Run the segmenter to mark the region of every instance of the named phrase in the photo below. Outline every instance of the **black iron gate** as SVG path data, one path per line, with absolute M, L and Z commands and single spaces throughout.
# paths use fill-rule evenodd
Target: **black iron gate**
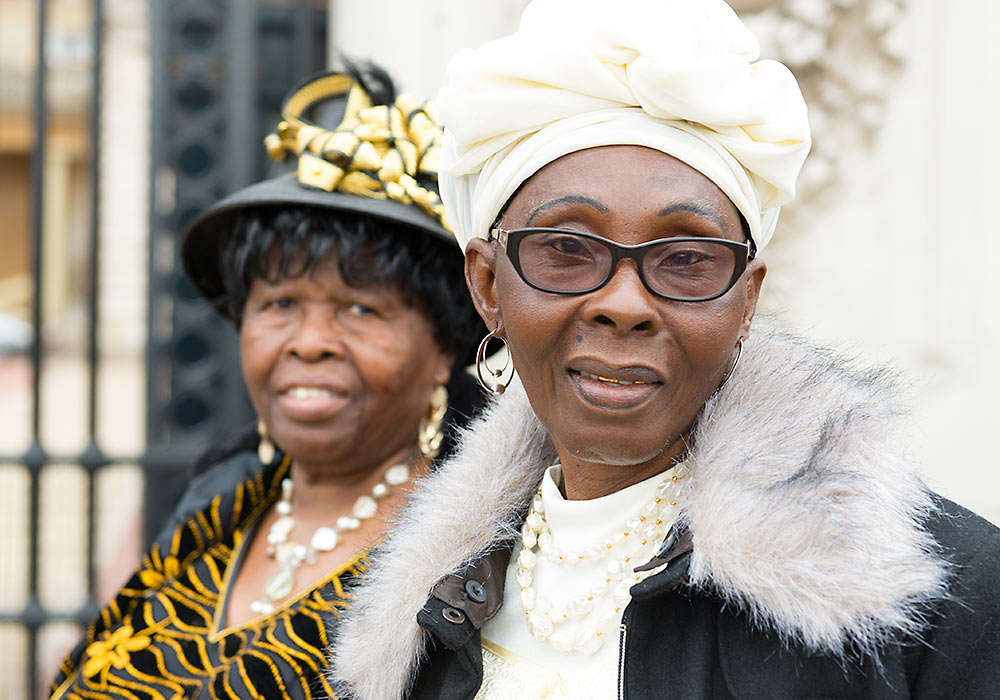
M 0 694 L 14 699 L 45 695 L 53 660 L 40 658 L 39 635 L 48 625 L 89 622 L 99 608 L 95 593 L 97 476 L 110 465 L 140 463 L 145 477 L 144 542 L 154 534 L 186 482 L 191 458 L 212 440 L 246 424 L 251 418 L 234 354 L 234 333 L 199 301 L 180 271 L 176 254 L 176 234 L 193 215 L 218 198 L 263 176 L 266 166 L 261 140 L 274 123 L 280 98 L 292 83 L 324 66 L 326 51 L 326 0 L 148 0 L 149 29 L 152 51 L 151 197 L 149 230 L 146 448 L 142 455 L 107 455 L 98 436 L 99 313 L 100 149 L 104 32 L 107 10 L 102 0 L 89 0 L 92 80 L 87 119 L 88 146 L 85 286 L 86 447 L 79 454 L 52 454 L 44 439 L 41 377 L 48 358 L 42 331 L 44 278 L 43 247 L 45 180 L 43 176 L 49 130 L 47 55 L 52 0 L 37 0 L 33 97 L 31 103 L 33 136 L 30 191 L 31 311 L 32 338 L 26 356 L 30 371 L 29 447 L 21 454 L 0 454 L 0 467 L 23 472 L 26 480 L 26 539 L 24 562 L 5 561 L 6 575 L 24 576 L 25 604 L 14 610 L 0 600 L 0 629 L 13 630 L 24 662 L 21 680 L 8 679 Z M 85 540 L 85 602 L 73 612 L 50 610 L 40 596 L 40 485 L 44 475 L 59 464 L 76 466 L 85 472 L 85 516 L 79 524 Z

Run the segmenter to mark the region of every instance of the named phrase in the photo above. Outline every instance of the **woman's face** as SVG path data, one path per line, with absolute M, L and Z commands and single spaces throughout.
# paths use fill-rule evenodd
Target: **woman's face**
M 467 254 L 467 275 L 481 315 L 507 339 L 514 362 L 536 413 L 551 435 L 563 461 L 634 468 L 626 481 L 633 482 L 664 469 L 685 448 L 681 438 L 733 363 L 738 340 L 747 335 L 764 273 L 764 264 L 754 260 L 732 289 L 719 299 L 703 302 L 678 302 L 652 295 L 643 285 L 632 260 L 623 260 L 605 287 L 583 295 L 556 295 L 527 286 L 498 245 L 474 238 Z M 592 233 L 629 246 L 675 236 L 702 236 L 744 241 L 740 217 L 734 205 L 707 177 L 680 161 L 657 150 L 635 146 L 606 146 L 575 152 L 550 163 L 530 178 L 512 199 L 501 221 L 502 228 L 554 227 Z
M 387 287 L 357 288 L 342 281 L 333 251 L 308 275 L 280 277 L 275 283 L 255 278 L 246 301 L 240 335 L 242 366 L 252 403 L 275 443 L 300 464 L 311 463 L 343 473 L 361 473 L 373 468 L 416 442 L 419 421 L 426 412 L 434 385 L 448 381 L 452 359 L 438 348 L 429 322 L 420 310 L 408 306 L 398 290 Z

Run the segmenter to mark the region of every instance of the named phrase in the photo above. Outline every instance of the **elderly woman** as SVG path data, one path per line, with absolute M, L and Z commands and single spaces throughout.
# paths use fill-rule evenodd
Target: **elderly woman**
M 436 189 L 436 161 L 441 132 L 427 107 L 395 92 L 386 75 L 372 66 L 357 75 L 325 74 L 308 81 L 286 99 L 278 132 L 266 141 L 272 156 L 286 159 L 296 171 L 243 189 L 214 206 L 187 229 L 180 252 L 195 287 L 238 327 L 243 371 L 260 432 L 215 449 L 141 567 L 91 625 L 56 680 L 54 698 L 329 698 L 333 692 L 322 674 L 329 622 L 352 602 L 343 589 L 366 566 L 364 552 L 384 534 L 387 516 L 404 502 L 414 480 L 427 473 L 447 431 L 470 412 L 480 393 L 464 370 L 483 331 L 465 287 L 461 252 L 448 230 Z
M 439 102 L 446 129 L 441 193 L 466 249 L 466 277 L 491 337 L 505 341 L 520 383 L 479 357 L 480 376 L 499 399 L 468 429 L 459 453 L 426 483 L 386 545 L 337 634 L 332 675 L 340 698 L 685 698 L 996 698 L 1000 688 L 1000 532 L 981 518 L 929 492 L 903 454 L 895 423 L 899 412 L 884 373 L 867 372 L 753 318 L 766 267 L 761 256 L 810 145 L 805 108 L 794 78 L 781 64 L 758 59 L 756 40 L 720 0 L 534 0 L 515 34 L 456 56 Z

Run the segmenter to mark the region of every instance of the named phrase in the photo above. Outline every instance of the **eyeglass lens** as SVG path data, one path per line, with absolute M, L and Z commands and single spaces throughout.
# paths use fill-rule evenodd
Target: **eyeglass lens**
M 600 286 L 611 276 L 614 257 L 612 250 L 601 240 L 566 231 L 549 230 L 533 232 L 522 237 L 517 253 L 522 273 L 527 282 L 543 289 L 562 292 L 585 292 Z M 641 250 L 641 269 L 647 283 L 655 292 L 677 299 L 698 299 L 715 296 L 727 289 L 732 279 L 736 264 L 736 251 L 724 243 L 710 240 L 667 240 Z

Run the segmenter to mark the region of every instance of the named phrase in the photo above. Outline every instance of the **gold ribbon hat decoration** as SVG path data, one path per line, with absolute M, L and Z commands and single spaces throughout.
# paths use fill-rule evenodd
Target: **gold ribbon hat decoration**
M 345 75 L 331 74 L 313 79 L 300 88 L 286 100 L 276 133 L 266 136 L 265 146 L 271 158 L 279 162 L 292 154 L 298 158 L 297 177 L 300 184 L 321 190 L 377 199 L 390 199 L 406 205 L 416 205 L 444 228 L 450 230 L 441 200 L 437 193 L 421 185 L 420 179 L 437 179 L 442 132 L 431 103 L 421 103 L 409 94 L 399 95 L 391 105 L 373 105 L 371 98 L 358 82 Z M 343 121 L 332 130 L 308 121 L 303 115 L 315 102 L 347 92 Z
M 443 133 L 434 106 L 406 94 L 396 95 L 390 79 L 380 68 L 366 64 L 351 69 L 354 76 L 331 71 L 311 77 L 291 90 L 282 103 L 280 124 L 263 142 L 273 163 L 270 178 L 244 187 L 211 206 L 187 225 L 181 237 L 180 253 L 185 270 L 201 295 L 223 315 L 229 317 L 221 278 L 219 254 L 221 242 L 230 234 L 240 211 L 256 206 L 311 206 L 345 214 L 366 216 L 409 228 L 417 235 L 427 234 L 455 247 L 455 255 L 462 256 L 438 193 L 438 169 Z

